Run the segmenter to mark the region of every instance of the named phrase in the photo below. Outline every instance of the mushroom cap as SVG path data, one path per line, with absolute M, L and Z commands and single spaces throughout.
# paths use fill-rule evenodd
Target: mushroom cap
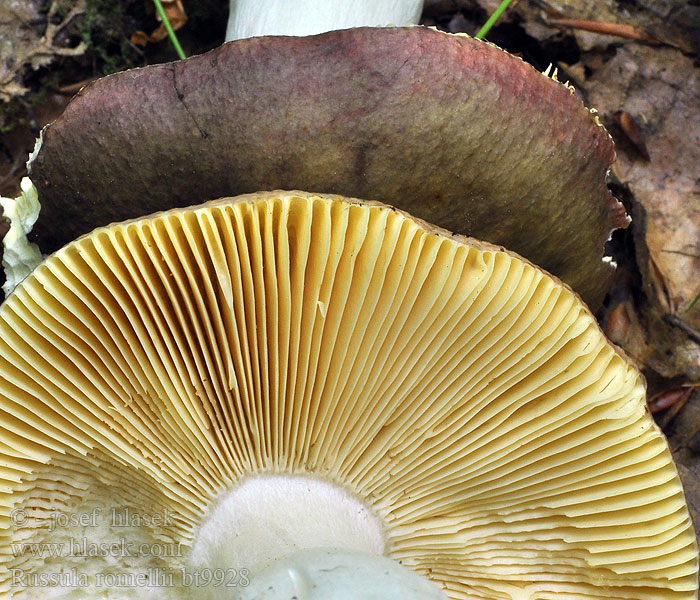
M 188 60 L 118 73 L 86 86 L 44 134 L 43 144 L 30 170 L 44 208 L 35 229 L 41 248 L 51 251 L 100 225 L 166 209 L 259 190 L 300 189 L 384 201 L 447 229 L 508 247 L 563 279 L 575 289 L 594 310 L 600 306 L 612 274 L 611 265 L 601 261 L 611 229 L 628 224 L 624 209 L 607 191 L 604 178 L 615 156 L 610 136 L 568 88 L 487 42 L 419 27 L 405 28 L 359 28 L 303 38 L 269 37 L 240 40 Z
M 57 565 L 10 551 L 17 542 L 57 542 L 69 533 L 51 526 L 53 515 L 94 514 L 99 507 L 116 506 L 138 514 L 167 511 L 170 517 L 134 531 L 145 540 L 190 548 L 212 507 L 242 481 L 254 476 L 307 476 L 348 491 L 383 523 L 387 555 L 438 583 L 451 598 L 581 598 L 690 599 L 697 595 L 697 547 L 679 479 L 666 442 L 646 410 L 644 380 L 623 354 L 605 339 L 592 315 L 569 288 L 511 252 L 440 230 L 388 206 L 300 192 L 267 192 L 214 202 L 97 229 L 50 256 L 0 305 L 0 472 L 4 492 L 1 498 L 0 586 L 10 588 L 12 568 L 28 572 Z M 63 558 L 61 568 L 105 569 L 104 559 Z M 134 570 L 134 559 L 113 560 L 110 569 Z M 85 526 L 78 535 L 97 536 L 97 529 Z

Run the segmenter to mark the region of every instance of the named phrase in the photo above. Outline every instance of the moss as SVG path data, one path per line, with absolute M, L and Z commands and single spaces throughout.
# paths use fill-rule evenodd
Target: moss
M 120 0 L 87 0 L 85 13 L 77 24 L 76 29 L 78 35 L 87 45 L 88 49 L 87 53 L 92 59 L 95 70 L 95 75 L 106 75 L 132 67 L 142 62 L 140 55 L 129 42 L 129 35 L 127 23 L 127 16 L 124 11 L 123 4 Z
M 41 86 L 38 91 L 31 96 L 30 104 L 34 109 L 47 101 L 48 93 L 58 85 L 58 74 L 55 73 L 51 74 L 41 82 Z
M 23 105 L 22 101 L 18 98 L 14 98 L 12 101 L 0 103 L 0 133 L 4 134 L 9 132 L 16 128 L 22 121 L 26 114 L 26 110 Z

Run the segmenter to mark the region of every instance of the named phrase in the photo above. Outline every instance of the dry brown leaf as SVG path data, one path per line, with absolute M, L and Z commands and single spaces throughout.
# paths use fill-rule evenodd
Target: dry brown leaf
M 622 136 L 617 135 L 618 155 L 614 170 L 620 180 L 628 184 L 636 203 L 633 215 L 637 254 L 646 300 L 641 309 L 650 330 L 649 358 L 655 369 L 666 376 L 684 375 L 696 381 L 700 378 L 700 345 L 680 327 L 673 326 L 663 315 L 674 314 L 692 329 L 700 330 L 700 310 L 697 306 L 685 315 L 685 310 L 700 292 L 700 182 L 697 171 L 700 160 L 700 113 L 697 109 L 697 99 L 700 95 L 700 73 L 690 58 L 671 48 L 651 48 L 635 44 L 627 44 L 585 84 L 589 102 L 599 109 L 604 118 L 622 111 L 633 117 L 643 131 L 650 161 L 646 161 Z
M 647 161 L 651 160 L 646 145 L 646 137 L 636 120 L 628 113 L 624 111 L 618 111 L 612 115 L 626 137 L 634 146 L 641 156 Z
M 162 5 L 169 22 L 174 31 L 180 29 L 187 21 L 187 16 L 183 7 L 181 0 L 162 0 Z M 161 41 L 167 37 L 167 31 L 164 25 L 160 24 L 150 35 L 140 30 L 134 32 L 131 36 L 130 41 L 136 45 L 145 46 L 149 43 L 155 43 Z M 158 21 L 163 21 L 158 13 L 156 14 Z
M 664 390 L 655 395 L 647 401 L 651 413 L 657 413 L 675 405 L 684 397 L 688 398 L 692 392 L 691 388 L 678 387 Z
M 130 43 L 138 45 L 144 47 L 148 44 L 150 40 L 150 36 L 143 31 L 139 30 L 133 32 L 130 38 Z
M 697 53 L 700 46 L 700 29 L 696 26 L 700 20 L 700 8 L 687 0 L 629 0 L 625 2 L 614 0 L 539 0 L 535 2 L 513 2 L 502 19 L 517 19 L 530 35 L 540 40 L 559 35 L 560 29 L 552 24 L 552 19 L 562 19 L 603 23 L 612 28 L 610 33 L 586 31 L 580 28 L 570 29 L 582 51 L 604 48 L 611 43 L 618 43 L 620 31 L 648 40 L 657 40 L 663 44 L 678 48 L 687 53 Z M 500 0 L 475 0 L 489 15 L 498 5 Z M 427 6 L 451 5 L 441 0 L 427 0 Z M 451 4 L 462 7 L 466 0 L 452 0 Z

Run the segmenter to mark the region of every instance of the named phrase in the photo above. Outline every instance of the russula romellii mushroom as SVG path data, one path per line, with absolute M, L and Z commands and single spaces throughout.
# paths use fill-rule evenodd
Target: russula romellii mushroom
M 406 25 L 418 23 L 423 7 L 423 0 L 296 0 L 292 2 L 288 0 L 231 0 L 226 37 L 226 41 L 265 35 L 286 35 L 303 36 L 326 32 L 335 29 L 365 26 Z
M 297 192 L 266 192 L 179 209 L 95 230 L 50 256 L 0 305 L 0 442 L 3 479 L 0 585 L 11 598 L 56 598 L 62 590 L 41 586 L 50 576 L 65 573 L 74 598 L 106 595 L 105 582 L 122 582 L 118 598 L 286 598 L 250 595 L 263 584 L 304 587 L 317 560 L 342 561 L 341 580 L 355 582 L 349 598 L 370 598 L 363 569 L 373 567 L 367 555 L 385 555 L 433 581 L 452 599 L 693 599 L 697 592 L 697 546 L 678 477 L 665 440 L 646 411 L 643 379 L 622 353 L 606 341 L 589 311 L 569 288 L 511 252 L 437 229 L 385 205 Z M 238 587 L 214 586 L 214 573 Z
M 137 69 L 109 76 L 84 88 L 55 123 L 44 131 L 43 142 L 29 169 L 43 208 L 35 229 L 41 250 L 49 252 L 98 226 L 169 208 L 266 189 L 302 189 L 384 201 L 445 228 L 510 248 L 569 283 L 594 310 L 601 304 L 612 270 L 602 259 L 605 242 L 613 228 L 627 224 L 624 208 L 606 191 L 605 176 L 615 154 L 608 134 L 570 90 L 518 59 L 485 42 L 419 27 L 407 28 L 359 28 L 303 38 L 267 37 L 235 41 L 204 55 L 180 62 Z

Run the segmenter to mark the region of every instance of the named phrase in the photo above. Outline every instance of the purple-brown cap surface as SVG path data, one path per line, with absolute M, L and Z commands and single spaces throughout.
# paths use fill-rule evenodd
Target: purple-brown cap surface
M 391 203 L 441 227 L 506 246 L 565 280 L 595 309 L 603 298 L 611 270 L 602 260 L 605 241 L 613 228 L 627 223 L 624 212 L 605 187 L 605 175 L 615 155 L 609 135 L 570 90 L 515 57 L 476 39 L 416 28 L 358 28 L 304 38 L 268 37 L 240 40 L 186 61 L 137 69 L 104 78 L 85 88 L 56 122 L 45 131 L 43 145 L 30 170 L 44 209 L 35 230 L 44 251 L 51 251 L 99 225 L 204 200 L 267 189 L 301 189 L 367 198 Z

